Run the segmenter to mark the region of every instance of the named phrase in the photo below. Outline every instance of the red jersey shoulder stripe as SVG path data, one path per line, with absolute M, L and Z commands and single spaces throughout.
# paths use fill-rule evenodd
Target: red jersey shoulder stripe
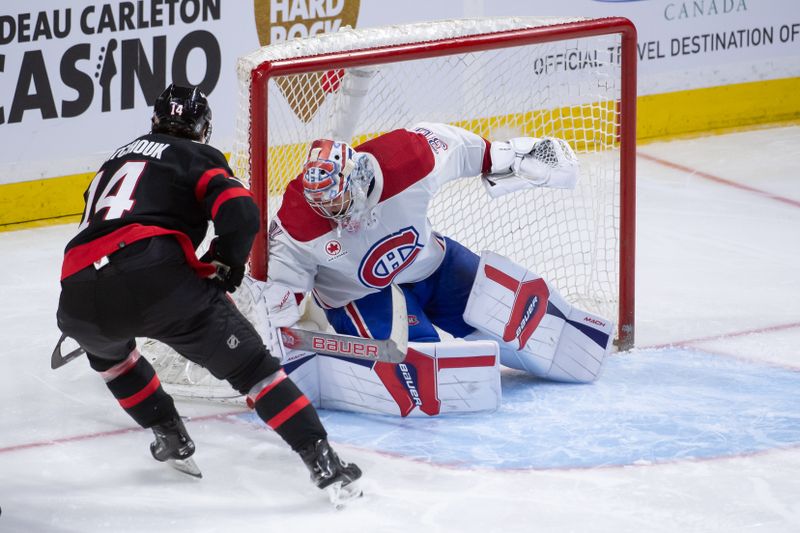
M 421 180 L 433 170 L 435 162 L 433 153 L 424 135 L 403 129 L 398 129 L 361 144 L 354 149 L 358 152 L 366 152 L 371 154 L 378 160 L 383 176 L 384 183 L 380 201 L 384 201 L 398 194 Z
M 234 198 L 241 197 L 251 197 L 250 191 L 242 187 L 234 187 L 226 190 L 219 194 L 212 205 L 211 214 L 211 218 L 214 219 L 219 209 L 223 203 Z

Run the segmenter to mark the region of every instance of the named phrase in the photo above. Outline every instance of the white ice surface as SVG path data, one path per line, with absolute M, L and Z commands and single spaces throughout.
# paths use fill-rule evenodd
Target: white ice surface
M 414 428 L 416 422 L 347 417 L 322 413 L 337 449 L 364 469 L 365 498 L 337 513 L 308 481 L 304 467 L 283 442 L 236 406 L 179 402 L 198 449 L 196 460 L 206 476 L 200 481 L 187 478 L 150 459 L 147 448 L 151 435 L 133 425 L 83 359 L 52 372 L 48 357 L 58 334 L 55 323 L 61 250 L 75 227 L 59 226 L 0 233 L 0 532 L 272 531 L 276 532 L 399 531 L 454 532 L 515 531 L 670 532 L 800 532 L 800 399 L 800 289 L 800 126 L 791 126 L 640 146 L 638 166 L 637 352 L 614 356 L 600 382 L 588 387 L 551 386 L 513 373 L 504 373 L 504 386 L 514 393 L 495 419 L 442 419 Z M 498 468 L 511 449 L 535 467 Z M 400 439 L 420 439 L 418 450 Z M 526 456 L 529 442 L 537 457 Z

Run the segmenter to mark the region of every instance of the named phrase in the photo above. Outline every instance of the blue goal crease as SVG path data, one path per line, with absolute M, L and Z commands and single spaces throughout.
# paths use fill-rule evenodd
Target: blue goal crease
M 516 371 L 503 371 L 503 402 L 496 413 L 426 418 L 405 418 L 320 410 L 320 415 L 333 441 L 429 463 L 466 468 L 513 469 L 554 469 L 649 464 L 750 454 L 800 445 L 800 372 L 679 348 L 669 348 L 609 357 L 601 379 L 590 385 L 557 384 L 540 380 Z

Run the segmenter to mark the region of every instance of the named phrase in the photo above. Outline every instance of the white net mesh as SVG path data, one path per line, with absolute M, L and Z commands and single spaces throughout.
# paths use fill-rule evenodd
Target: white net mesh
M 203 368 L 182 357 L 166 345 L 152 339 L 137 339 L 138 347 L 142 355 L 147 358 L 157 372 L 160 380 L 166 391 L 174 396 L 182 398 L 204 399 L 237 403 L 244 403 L 244 398 L 226 382 L 218 380 Z
M 311 141 L 336 130 L 344 100 L 360 117 L 349 140 L 354 145 L 391 130 L 410 126 L 419 121 L 445 122 L 463 127 L 494 141 L 519 136 L 552 136 L 567 139 L 581 158 L 582 178 L 576 191 L 541 189 L 492 200 L 484 193 L 478 180 L 463 180 L 449 185 L 435 199 L 429 213 L 436 229 L 476 251 L 491 249 L 527 266 L 555 284 L 571 302 L 616 320 L 618 291 L 619 181 L 618 103 L 620 98 L 619 34 L 469 52 L 457 51 L 441 57 L 403 61 L 401 57 L 369 67 L 376 70 L 361 101 L 345 100 L 348 78 L 356 69 L 340 69 L 274 77 L 268 83 L 267 162 L 268 219 L 275 215 L 285 185 L 298 174 Z M 249 181 L 251 147 L 249 140 L 251 113 L 249 108 L 250 72 L 263 62 L 331 53 L 556 24 L 580 19 L 510 18 L 439 22 L 363 30 L 352 30 L 263 48 L 239 60 L 241 106 L 238 117 L 237 145 L 232 156 L 238 177 Z

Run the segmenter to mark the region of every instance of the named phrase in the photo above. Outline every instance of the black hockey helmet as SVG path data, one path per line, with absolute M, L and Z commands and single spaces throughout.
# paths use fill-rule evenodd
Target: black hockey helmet
M 212 114 L 205 95 L 196 87 L 186 87 L 170 84 L 155 101 L 152 119 L 152 133 L 166 133 L 172 135 L 189 138 L 194 140 L 208 142 L 212 131 L 211 122 Z

